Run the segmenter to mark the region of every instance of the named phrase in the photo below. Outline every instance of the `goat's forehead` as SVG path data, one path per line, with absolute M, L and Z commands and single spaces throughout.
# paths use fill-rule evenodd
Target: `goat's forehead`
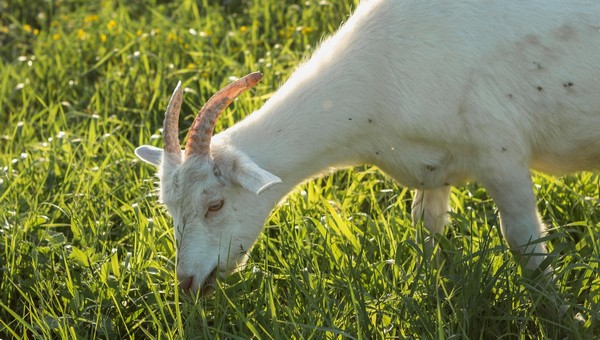
M 174 206 L 190 200 L 196 200 L 212 192 L 221 184 L 215 172 L 213 164 L 209 162 L 184 162 L 182 165 L 169 171 L 162 171 L 160 174 L 160 187 L 161 201 L 169 206 Z

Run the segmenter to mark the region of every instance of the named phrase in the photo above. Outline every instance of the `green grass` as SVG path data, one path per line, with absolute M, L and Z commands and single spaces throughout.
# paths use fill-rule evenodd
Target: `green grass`
M 555 299 L 571 308 L 564 318 L 545 312 L 547 293 L 535 294 L 535 285 L 524 279 L 499 234 L 497 210 L 483 189 L 473 184 L 452 191 L 453 221 L 440 241 L 442 265 L 430 265 L 410 221 L 411 192 L 400 187 L 373 168 L 363 167 L 339 173 L 305 184 L 274 212 L 251 254 L 247 268 L 220 283 L 216 293 L 205 298 L 182 296 L 175 285 L 173 234 L 169 217 L 154 197 L 154 169 L 136 160 L 132 150 L 141 143 L 161 144 L 160 131 L 165 105 L 178 79 L 188 88 L 181 123 L 183 137 L 196 111 L 212 93 L 235 77 L 260 69 L 265 79 L 224 114 L 216 129 L 221 130 L 259 107 L 326 35 L 332 33 L 350 13 L 356 1 L 225 1 L 199 1 L 95 2 L 0 0 L 0 338 L 308 338 L 521 339 L 566 336 L 571 339 L 600 337 L 600 175 L 587 173 L 559 179 L 538 175 L 534 176 L 540 212 L 550 228 L 549 240 L 558 286 Z

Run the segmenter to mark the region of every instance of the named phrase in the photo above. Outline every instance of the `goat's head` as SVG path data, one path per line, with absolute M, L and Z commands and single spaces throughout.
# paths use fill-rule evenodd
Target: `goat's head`
M 184 151 L 181 150 L 178 138 L 178 119 L 183 97 L 183 91 L 180 82 L 172 95 L 166 112 L 163 126 L 164 150 L 146 145 L 138 147 L 135 152 L 139 158 L 158 167 L 160 182 L 160 199 L 165 204 L 173 219 L 177 252 L 177 275 L 183 291 L 209 292 L 217 277 L 225 275 L 233 271 L 245 262 L 247 251 L 260 233 L 265 213 L 270 207 L 261 207 L 257 195 L 271 185 L 281 181 L 278 177 L 262 169 L 240 151 L 228 149 L 224 144 L 216 150 L 211 150 L 211 141 L 215 123 L 221 113 L 240 93 L 256 84 L 263 76 L 259 73 L 252 73 L 234 82 L 217 92 L 204 106 L 195 119 L 189 131 Z

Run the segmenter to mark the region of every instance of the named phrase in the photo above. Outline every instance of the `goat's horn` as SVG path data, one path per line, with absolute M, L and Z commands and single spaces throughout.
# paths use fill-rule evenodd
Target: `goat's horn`
M 178 164 L 181 162 L 181 151 L 178 134 L 178 125 L 179 115 L 182 103 L 183 95 L 183 90 L 181 85 L 181 81 L 179 81 L 172 95 L 166 110 L 163 127 L 164 152 L 166 157 Z
M 210 153 L 210 143 L 215 125 L 217 120 L 220 115 L 235 98 L 243 92 L 253 86 L 262 79 L 262 73 L 258 72 L 254 72 L 243 77 L 226 86 L 213 95 L 202 108 L 195 119 L 190 129 L 185 148 L 185 154 L 188 158 L 191 154 L 202 155 L 208 156 Z

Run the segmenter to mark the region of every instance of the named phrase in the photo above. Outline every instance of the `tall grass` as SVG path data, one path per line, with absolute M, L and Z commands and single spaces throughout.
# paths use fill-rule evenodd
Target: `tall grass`
M 571 308 L 564 317 L 544 312 L 544 295 L 532 294 L 536 285 L 524 278 L 499 235 L 497 210 L 485 192 L 474 184 L 452 191 L 453 223 L 439 240 L 441 254 L 437 265 L 414 239 L 416 232 L 410 222 L 411 193 L 369 166 L 352 169 L 304 184 L 274 211 L 252 252 L 247 268 L 221 282 L 215 294 L 204 298 L 182 296 L 175 285 L 173 235 L 170 218 L 154 199 L 154 169 L 136 160 L 131 150 L 141 143 L 161 144 L 160 129 L 168 96 L 179 78 L 188 90 L 183 107 L 182 134 L 206 99 L 232 77 L 260 69 L 266 76 L 250 95 L 243 95 L 217 124 L 220 131 L 259 107 L 325 35 L 334 32 L 355 6 L 356 1 L 164 1 L 126 2 L 16 1 L 0 0 L 0 338 L 438 338 L 589 338 L 600 337 L 600 175 L 588 173 L 557 179 L 536 174 L 535 182 L 540 212 L 550 228 L 551 262 L 556 269 L 557 301 Z

